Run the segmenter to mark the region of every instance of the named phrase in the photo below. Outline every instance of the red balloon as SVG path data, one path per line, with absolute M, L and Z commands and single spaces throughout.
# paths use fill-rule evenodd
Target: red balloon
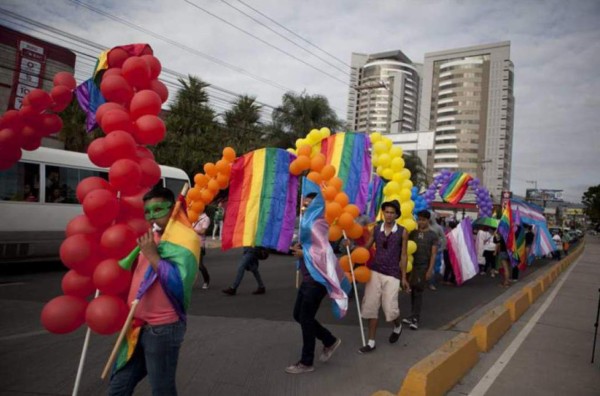
M 152 187 L 157 184 L 160 179 L 161 175 L 161 170 L 159 166 L 153 159 L 143 158 L 138 161 L 142 174 L 140 184 L 144 187 Z
M 157 79 L 150 81 L 149 88 L 155 92 L 160 96 L 162 103 L 166 102 L 168 98 L 168 89 L 165 84 L 160 81 Z
M 119 201 L 119 219 L 134 218 L 144 218 L 144 208 L 143 195 L 145 194 L 145 190 L 136 195 L 132 195 L 122 196 Z
M 50 91 L 50 95 L 54 103 L 51 108 L 54 112 L 60 112 L 67 108 L 71 101 L 73 96 L 72 90 L 67 87 L 63 85 L 57 85 Z
M 85 319 L 85 314 L 88 303 L 82 297 L 68 296 L 59 296 L 49 301 L 44 307 L 41 313 L 41 324 L 50 332 L 56 334 L 65 334 L 74 331 L 84 323 Z
M 161 110 L 161 104 L 162 104 L 160 96 L 155 92 L 151 90 L 142 90 L 135 94 L 130 104 L 129 108 L 131 113 L 131 117 L 135 120 L 144 115 L 158 115 Z
M 93 279 L 93 285 L 100 290 L 102 294 L 115 295 L 115 296 L 128 291 L 132 279 L 131 271 L 125 270 L 120 267 L 116 259 L 106 259 L 100 263 L 94 272 Z
M 65 232 L 67 237 L 69 237 L 78 234 L 91 235 L 94 239 L 98 239 L 102 230 L 102 229 L 95 226 L 91 223 L 86 215 L 82 214 L 76 216 L 68 222 Z
M 109 68 L 120 68 L 129 56 L 128 52 L 121 48 L 114 48 L 109 51 L 107 58 Z
M 19 111 L 15 110 L 8 110 L 0 119 L 0 129 L 8 128 L 12 129 L 16 132 L 20 132 L 24 124 Z
M 109 109 L 103 114 L 101 122 L 101 126 L 104 132 L 108 134 L 116 130 L 130 131 L 134 130 L 133 129 L 132 123 L 130 115 L 127 111 L 119 109 Z
M 41 89 L 37 88 L 32 90 L 27 94 L 27 98 L 30 106 L 36 110 L 40 112 L 50 107 L 53 103 L 52 99 L 48 93 Z
M 100 126 L 102 123 L 102 119 L 103 117 L 109 110 L 118 109 L 126 112 L 126 109 L 121 105 L 117 103 L 111 102 L 106 102 L 99 106 L 97 110 L 96 111 L 96 120 Z
M 97 244 L 94 241 L 89 235 L 75 234 L 65 239 L 61 245 L 59 251 L 61 260 L 68 268 L 76 270 L 84 274 L 93 260 L 98 248 Z
M 150 69 L 150 79 L 152 80 L 156 79 L 159 75 L 161 71 L 162 67 L 160 61 L 155 56 L 151 55 L 142 55 L 140 58 L 144 60 L 148 65 Z
M 139 190 L 139 187 L 141 179 L 141 170 L 139 165 L 135 161 L 128 159 L 121 159 L 116 161 L 109 169 L 109 180 L 111 185 L 115 187 L 118 191 L 122 191 L 126 194 Z
M 1 130 L 0 131 L 0 150 L 4 151 L 5 150 L 9 151 L 9 150 L 13 151 L 21 148 L 22 140 L 22 135 L 14 130 L 10 128 L 6 128 Z
M 77 85 L 74 77 L 71 73 L 62 71 L 64 72 L 60 72 L 56 73 L 53 79 L 54 86 L 63 86 L 67 88 L 71 91 L 75 89 Z
M 113 67 L 104 71 L 104 72 L 102 75 L 102 79 L 112 75 L 117 75 L 122 77 L 122 69 L 119 67 Z
M 136 158 L 136 151 L 137 147 L 134 137 L 129 133 L 121 130 L 117 130 L 112 132 L 104 138 L 104 148 L 110 158 L 118 159 L 129 158 L 131 159 Z M 108 116 L 108 113 L 105 117 L 105 120 Z
M 84 276 L 73 270 L 69 270 L 64 276 L 61 283 L 61 287 L 65 295 L 69 295 L 83 298 L 87 297 L 94 292 L 95 288 L 92 278 L 88 276 Z
M 23 138 L 22 149 L 29 151 L 34 151 L 38 149 L 41 145 L 42 136 L 37 135 L 36 131 L 32 131 L 31 135 L 30 133 L 27 134 L 23 133 Z M 26 127 L 22 130 L 25 131 Z
M 142 235 L 148 231 L 151 227 L 149 223 L 143 218 L 137 217 L 139 218 L 132 218 L 127 220 L 126 223 L 134 232 L 136 238 Z
M 77 186 L 76 191 L 76 195 L 79 202 L 83 203 L 86 195 L 90 192 L 94 190 L 101 189 L 105 189 L 110 190 L 110 184 L 104 179 L 100 177 L 95 176 L 91 176 L 81 180 Z
M 21 159 L 22 153 L 21 148 L 5 149 L 0 147 L 0 170 L 6 170 L 11 168 L 15 163 Z
M 98 189 L 92 191 L 87 194 L 83 202 L 83 210 L 92 224 L 98 227 L 103 227 L 113 222 L 117 218 L 119 207 L 118 201 L 114 193 L 108 190 L 102 189 Z
M 101 295 L 89 303 L 85 313 L 85 320 L 88 326 L 95 332 L 102 335 L 110 335 L 120 330 L 125 322 L 127 316 L 128 310 L 127 306 L 123 300 L 117 297 L 110 295 Z
M 146 61 L 139 57 L 135 56 L 129 58 L 124 62 L 122 66 L 122 70 L 123 76 L 131 86 L 138 88 L 147 87 L 150 81 L 150 67 Z
M 41 134 L 44 136 L 48 136 L 54 134 L 58 132 L 62 129 L 63 123 L 62 119 L 56 114 L 41 114 Z
M 19 111 L 19 116 L 21 120 L 25 121 L 31 118 L 39 116 L 40 112 L 42 111 L 37 109 L 32 106 L 27 105 L 23 105 Z
M 89 159 L 90 157 L 91 162 L 100 167 L 110 167 L 115 160 L 111 155 L 105 146 L 105 138 L 97 138 L 92 141 L 88 147 L 87 152 Z
M 153 145 L 157 144 L 163 140 L 166 132 L 166 127 L 163 121 L 159 117 L 151 115 L 143 115 L 135 121 L 136 129 L 134 134 L 138 143 Z
M 102 235 L 100 244 L 108 257 L 122 258 L 131 252 L 136 245 L 136 236 L 134 230 L 125 224 L 115 224 L 105 230 Z
M 107 101 L 111 101 L 119 103 L 128 103 L 131 99 L 133 95 L 133 91 L 131 87 L 127 81 L 123 77 L 116 75 L 111 75 L 106 78 L 103 78 L 101 83 L 100 88 L 102 94 Z
M 148 158 L 153 160 L 155 159 L 154 155 L 151 150 L 144 146 L 137 146 L 136 151 L 136 155 L 138 159 L 144 158 Z

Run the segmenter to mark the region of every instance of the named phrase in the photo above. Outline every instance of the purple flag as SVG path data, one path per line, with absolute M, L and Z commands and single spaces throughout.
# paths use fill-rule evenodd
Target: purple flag
M 86 130 L 88 133 L 98 126 L 96 119 L 96 111 L 100 105 L 106 102 L 101 93 L 98 87 L 91 78 L 81 84 L 76 88 L 75 92 L 79 105 L 86 115 Z

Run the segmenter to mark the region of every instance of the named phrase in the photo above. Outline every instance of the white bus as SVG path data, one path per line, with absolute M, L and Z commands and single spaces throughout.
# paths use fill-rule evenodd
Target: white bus
M 89 159 L 86 154 L 42 147 L 32 152 L 24 151 L 22 159 L 8 170 L 0 171 L 0 263 L 20 262 L 42 260 L 53 260 L 59 258 L 59 246 L 65 238 L 66 225 L 74 217 L 82 213 L 82 207 L 78 202 L 76 196 L 76 187 L 81 180 L 90 176 L 108 177 L 107 169 L 97 167 Z M 161 165 L 162 184 L 173 191 L 175 195 L 179 194 L 184 183 L 189 182 L 189 178 L 183 170 Z

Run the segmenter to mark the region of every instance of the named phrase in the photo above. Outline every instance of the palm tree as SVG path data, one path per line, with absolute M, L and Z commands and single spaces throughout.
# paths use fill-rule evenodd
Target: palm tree
M 233 147 L 239 155 L 241 155 L 260 147 L 264 145 L 263 135 L 265 134 L 265 129 L 260 120 L 260 113 L 262 106 L 256 103 L 256 98 L 248 96 L 240 96 L 236 101 L 231 109 L 224 113 L 225 132 L 227 145 Z
M 420 157 L 414 153 L 406 153 L 403 158 L 405 162 L 405 166 L 411 173 L 411 180 L 415 186 L 427 188 L 428 185 L 426 169 Z

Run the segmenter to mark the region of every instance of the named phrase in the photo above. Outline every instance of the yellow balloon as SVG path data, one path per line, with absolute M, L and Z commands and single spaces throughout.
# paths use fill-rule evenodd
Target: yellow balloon
M 296 155 L 297 153 L 297 151 L 296 150 L 292 148 L 288 148 L 287 151 L 291 153 Z
M 389 153 L 392 158 L 401 157 L 402 157 L 403 153 L 403 151 L 401 147 L 397 146 L 394 146 L 390 148 Z
M 415 241 L 409 240 L 407 243 L 407 254 L 412 255 L 414 254 L 417 248 L 417 245 Z
M 410 273 L 412 271 L 413 267 L 413 258 L 411 255 L 407 260 L 407 270 L 406 268 L 407 273 Z
M 387 153 L 383 153 L 378 156 L 378 165 L 385 167 L 389 167 L 391 161 L 391 157 Z
M 400 157 L 393 157 L 391 161 L 390 166 L 394 172 L 399 172 L 403 169 L 405 165 L 405 161 Z
M 385 197 L 385 201 L 392 201 L 396 200 L 396 201 L 400 202 L 400 196 L 397 194 L 390 194 L 390 195 Z
M 376 173 L 380 176 L 384 175 L 383 174 L 383 170 L 385 169 L 381 166 L 377 166 L 376 169 Z
M 384 168 L 382 172 L 382 177 L 383 177 L 388 180 L 392 180 L 393 178 L 394 173 L 391 168 Z
M 372 159 L 372 166 L 376 168 L 378 165 L 379 167 L 379 155 L 375 154 L 373 154 Z
M 390 195 L 397 194 L 399 193 L 401 189 L 399 184 L 397 182 L 391 181 L 387 183 L 384 189 L 384 193 L 386 196 Z M 386 191 L 387 188 L 387 193 Z
M 406 202 L 402 202 L 401 205 L 401 217 L 404 218 L 412 218 L 412 211 L 414 207 L 414 202 L 413 204 L 411 200 Z
M 411 180 L 404 180 L 401 185 L 402 188 L 405 189 L 411 190 L 413 186 L 413 184 Z
M 330 128 L 324 127 L 320 129 L 320 135 L 322 139 L 324 139 L 330 136 L 331 134 Z
M 402 188 L 399 193 L 401 199 L 400 200 L 401 203 L 404 202 L 410 201 L 411 197 L 411 191 L 407 189 L 403 188 Z
M 372 144 L 373 144 L 381 140 L 382 137 L 381 134 L 382 133 L 376 132 L 370 134 L 370 140 Z
M 386 144 L 382 141 L 377 141 L 377 142 L 373 144 L 373 151 L 377 154 L 379 155 L 384 153 L 388 151 Z
M 396 172 L 395 174 L 394 172 L 393 178 L 392 180 L 397 182 L 398 184 L 402 185 L 402 183 L 404 180 L 401 175 L 400 172 Z
M 401 176 L 403 181 L 405 180 L 409 180 L 411 175 L 411 172 L 406 168 L 405 168 L 401 170 L 400 173 Z
M 388 151 L 392 148 L 393 144 L 393 143 L 390 139 L 386 137 L 382 137 L 381 141 L 384 142 L 384 143 L 386 147 L 386 151 Z
M 400 224 L 409 232 L 410 232 L 417 228 L 417 225 L 415 221 L 411 218 L 407 219 L 401 219 L 401 220 Z

